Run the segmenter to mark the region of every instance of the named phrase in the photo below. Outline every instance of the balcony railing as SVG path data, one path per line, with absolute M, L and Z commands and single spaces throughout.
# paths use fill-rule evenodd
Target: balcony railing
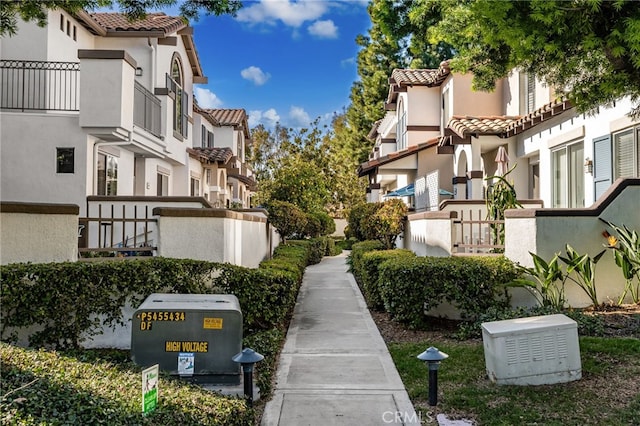
M 47 111 L 79 111 L 79 88 L 80 64 L 75 62 L 55 62 L 16 60 L 0 60 L 0 108 L 4 109 L 26 111 L 30 110 Z
M 161 101 L 152 93 L 139 83 L 136 80 L 135 84 L 134 99 L 134 124 L 144 129 L 157 137 L 161 137 Z

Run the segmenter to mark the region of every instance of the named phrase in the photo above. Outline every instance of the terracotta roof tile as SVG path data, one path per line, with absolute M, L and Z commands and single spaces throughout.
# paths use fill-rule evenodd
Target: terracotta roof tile
M 236 179 L 245 184 L 250 189 L 248 190 L 255 191 L 257 188 L 257 183 L 253 177 L 249 177 L 237 174 L 229 174 L 227 177 Z
M 194 112 L 201 114 L 205 119 L 215 126 L 220 126 L 220 122 L 214 117 L 205 109 L 201 108 L 197 103 L 198 102 L 194 102 L 193 105 Z
M 511 137 L 540 123 L 558 115 L 568 110 L 573 108 L 573 106 L 569 100 L 565 98 L 559 98 L 542 106 L 531 113 L 520 118 L 515 122 L 510 124 L 505 130 L 505 137 Z
M 416 85 L 425 86 L 436 86 L 441 84 L 450 73 L 448 66 L 444 67 L 442 66 L 437 69 L 394 69 L 391 77 L 397 85 L 404 86 Z
M 245 109 L 206 109 L 205 111 L 211 115 L 215 119 L 223 126 L 242 126 L 247 119 L 247 115 Z
M 519 120 L 521 116 L 483 116 L 478 117 L 466 116 L 453 116 L 447 124 L 447 128 L 451 130 L 461 138 L 465 137 L 472 134 L 477 135 L 502 135 L 508 127 Z
M 202 162 L 212 163 L 219 162 L 225 164 L 233 157 L 233 151 L 229 148 L 207 148 L 197 147 L 195 148 L 188 148 L 187 151 Z
M 187 26 L 187 22 L 183 18 L 179 17 L 169 16 L 162 12 L 156 13 L 149 13 L 144 19 L 131 21 L 123 13 L 104 13 L 90 13 L 90 16 L 101 26 L 109 31 L 159 31 L 168 34 L 173 33 Z

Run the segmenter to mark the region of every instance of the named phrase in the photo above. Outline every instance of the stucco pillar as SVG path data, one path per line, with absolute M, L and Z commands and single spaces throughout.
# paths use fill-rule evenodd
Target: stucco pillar
M 453 178 L 454 199 L 467 199 L 467 176 L 458 176 Z
M 380 194 L 380 184 L 370 184 L 366 191 L 367 192 L 366 196 L 367 202 L 379 202 L 381 197 Z

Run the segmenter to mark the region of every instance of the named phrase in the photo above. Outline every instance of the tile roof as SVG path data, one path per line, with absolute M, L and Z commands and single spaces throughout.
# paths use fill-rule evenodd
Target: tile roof
M 207 163 L 212 163 L 219 162 L 225 164 L 233 157 L 233 151 L 229 148 L 207 148 L 198 147 L 194 148 L 187 148 L 188 153 L 196 158 L 202 162 Z
M 233 178 L 238 180 L 246 185 L 249 189 L 249 190 L 253 191 L 257 190 L 257 183 L 253 177 L 248 177 L 243 175 L 237 174 L 228 174 L 228 178 Z
M 422 86 L 433 87 L 441 85 L 450 74 L 449 61 L 443 61 L 437 69 L 394 69 L 389 80 L 390 85 L 386 104 L 392 107 L 396 100 L 398 92 L 406 91 L 406 87 L 415 86 Z
M 398 85 L 403 86 L 410 86 L 414 85 L 425 86 L 438 86 L 443 82 L 450 73 L 448 62 L 444 61 L 438 69 L 394 69 L 390 78 Z
M 511 137 L 547 120 L 573 108 L 573 106 L 569 100 L 563 97 L 555 100 L 544 105 L 527 115 L 521 117 L 516 121 L 508 126 L 505 130 L 503 137 Z
M 469 116 L 453 116 L 448 122 L 447 127 L 462 139 L 469 135 L 502 135 L 508 127 L 517 122 L 522 117 L 518 116 L 481 116 L 477 117 Z
M 109 31 L 154 32 L 163 32 L 166 34 L 174 33 L 188 26 L 187 22 L 181 17 L 169 16 L 162 12 L 154 13 L 148 13 L 145 18 L 133 21 L 129 20 L 126 15 L 119 13 L 104 13 L 90 13 L 91 18 L 95 21 L 102 27 Z
M 200 114 L 208 121 L 213 125 L 216 126 L 220 126 L 220 122 L 205 109 L 201 108 L 194 99 L 193 105 L 193 109 L 195 113 L 199 113 Z
M 247 119 L 247 115 L 245 109 L 206 109 L 205 111 L 209 114 L 223 126 L 242 126 Z

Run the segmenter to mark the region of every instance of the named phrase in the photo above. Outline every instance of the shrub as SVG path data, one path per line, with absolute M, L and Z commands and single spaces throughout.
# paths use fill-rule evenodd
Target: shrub
M 162 373 L 159 380 L 160 396 L 157 408 L 146 416 L 141 413 L 140 374 L 141 368 L 128 361 L 125 353 L 116 351 L 105 351 L 57 352 L 22 348 L 0 343 L 0 372 L 2 376 L 0 407 L 1 424 L 68 424 L 91 425 L 95 424 L 126 425 L 252 425 L 254 421 L 254 413 L 242 399 L 228 398 L 183 381 L 173 379 Z
M 304 228 L 304 233 L 298 236 L 303 237 L 307 237 L 316 238 L 320 236 L 322 232 L 322 223 L 320 219 L 313 213 L 308 213 L 310 214 L 306 214 L 306 224 Z
M 384 262 L 378 266 L 380 273 L 379 281 L 380 291 L 386 309 L 393 318 L 415 328 L 425 324 L 425 312 L 446 301 L 457 306 L 465 317 L 472 319 L 477 317 L 491 307 L 499 307 L 508 306 L 507 285 L 515 279 L 519 273 L 514 264 L 504 257 L 445 257 L 447 258 L 401 256 Z
M 359 241 L 364 241 L 368 239 L 365 227 L 367 220 L 380 208 L 380 203 L 360 203 L 355 206 L 349 211 L 348 218 L 348 237 L 352 237 Z
M 310 247 L 282 245 L 275 249 L 273 259 L 263 262 L 257 270 L 227 264 L 183 259 L 153 258 L 120 262 L 103 262 L 95 263 L 73 262 L 38 264 L 13 264 L 0 267 L 3 283 L 0 290 L 2 321 L 1 335 L 3 340 L 13 341 L 16 337 L 8 334 L 10 328 L 36 327 L 29 337 L 29 343 L 34 346 L 79 347 L 83 333 L 92 336 L 98 334 L 103 327 L 98 317 L 103 317 L 105 327 L 125 323 L 121 309 L 128 302 L 135 306 L 139 304 L 151 293 L 229 293 L 238 297 L 243 314 L 245 333 L 276 327 L 284 321 L 289 310 L 293 308 L 304 270 L 310 259 Z
M 402 200 L 396 199 L 392 199 L 382 203 L 372 216 L 371 216 L 361 225 L 365 230 L 365 234 L 369 240 L 379 240 L 383 245 L 385 249 L 394 249 L 397 238 L 404 232 L 405 217 L 408 210 L 406 205 Z
M 292 246 L 298 246 L 305 247 L 309 254 L 308 259 L 306 263 L 311 265 L 319 263 L 322 259 L 326 250 L 326 243 L 325 239 L 321 238 L 314 238 L 306 240 L 291 240 L 287 243 Z
M 269 221 L 273 224 L 281 238 L 286 242 L 286 239 L 296 235 L 304 235 L 307 222 L 307 216 L 302 210 L 292 203 L 281 201 L 271 201 L 267 207 L 269 217 Z
M 412 251 L 404 249 L 372 251 L 363 253 L 361 261 L 362 269 L 360 274 L 362 291 L 368 306 L 374 310 L 384 310 L 384 303 L 381 296 L 379 286 L 379 272 L 378 268 L 380 264 L 388 260 L 394 260 L 400 257 L 416 257 Z
M 367 252 L 375 250 L 382 250 L 383 246 L 379 241 L 364 241 L 362 242 L 353 244 L 351 253 L 348 260 L 350 270 L 353 274 L 357 281 L 361 282 L 363 266 L 362 268 L 362 256 Z

